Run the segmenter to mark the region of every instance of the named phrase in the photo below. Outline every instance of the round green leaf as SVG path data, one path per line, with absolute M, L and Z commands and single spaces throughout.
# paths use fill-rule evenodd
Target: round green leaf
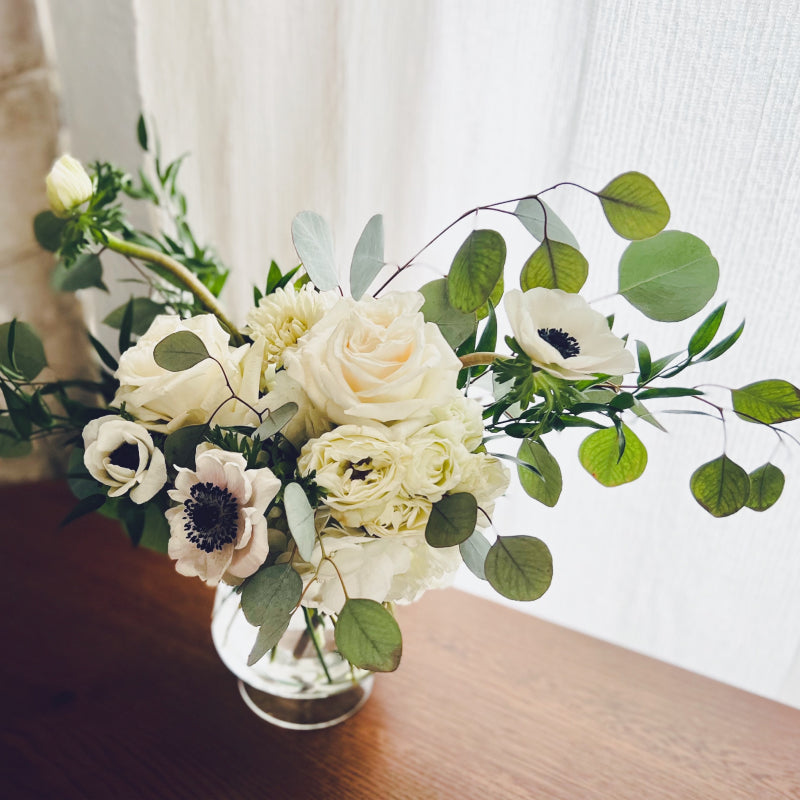
M 635 480 L 643 473 L 647 463 L 647 452 L 645 446 L 624 423 L 621 427 L 624 438 L 624 450 L 620 456 L 621 443 L 619 434 L 615 428 L 608 428 L 591 433 L 581 444 L 578 453 L 580 462 L 584 468 L 604 486 L 613 487 Z
M 447 277 L 448 300 L 453 307 L 465 313 L 473 312 L 486 303 L 497 284 L 503 271 L 506 254 L 506 245 L 501 235 L 495 231 L 482 229 L 471 232 L 456 254 Z
M 335 633 L 335 641 L 340 654 L 355 667 L 380 672 L 391 672 L 398 668 L 402 653 L 402 636 L 398 625 L 392 614 L 378 602 L 367 599 L 347 599 L 336 622 Z
M 252 666 L 277 645 L 290 624 L 291 615 L 283 612 L 276 612 L 264 621 L 260 627 L 253 647 L 247 659 L 247 665 Z
M 43 345 L 38 335 L 31 326 L 18 320 L 0 325 L 0 365 L 16 372 L 29 381 L 34 380 L 47 365 Z M 10 338 L 13 352 L 13 364 L 9 351 L 9 342 Z
M 702 309 L 712 297 L 717 288 L 719 273 L 717 262 L 704 242 L 691 234 L 678 231 L 666 231 L 644 241 L 630 243 L 624 252 L 619 265 L 619 293 L 646 316 L 657 321 L 678 321 L 688 318 Z
M 165 440 L 163 449 L 167 466 L 173 468 L 180 466 L 185 467 L 194 467 L 196 450 L 197 446 L 203 441 L 208 428 L 205 424 L 182 427 L 168 434 Z
M 584 284 L 588 275 L 588 262 L 579 251 L 567 244 L 553 240 L 546 239 L 534 252 L 525 264 L 520 276 L 520 285 L 523 291 L 538 287 L 561 290 L 576 294 Z
M 477 321 L 475 313 L 466 313 L 453 308 L 448 299 L 447 280 L 443 278 L 431 282 L 423 286 L 420 291 L 425 299 L 421 312 L 426 321 L 435 323 L 439 328 L 448 345 L 455 349 L 477 329 Z
M 157 365 L 171 372 L 179 372 L 189 369 L 209 357 L 208 351 L 200 338 L 191 331 L 178 331 L 167 336 L 154 346 L 153 357 Z
M 296 215 L 291 226 L 293 243 L 303 265 L 312 283 L 322 292 L 338 288 L 338 278 L 336 267 L 332 234 L 327 223 L 318 213 L 305 211 Z
M 132 311 L 131 332 L 138 336 L 143 335 L 148 329 L 157 316 L 164 313 L 165 305 L 144 297 L 135 297 L 132 301 Z M 103 323 L 112 328 L 119 330 L 122 326 L 123 320 L 128 304 L 128 302 L 113 311 L 104 318 Z
M 384 266 L 384 231 L 382 215 L 375 215 L 368 222 L 356 246 L 351 264 L 350 277 L 351 296 L 356 300 L 360 299 L 369 286 Z
M 431 546 L 439 548 L 454 546 L 466 541 L 474 532 L 477 521 L 477 502 L 474 496 L 468 493 L 463 492 L 446 496 L 432 505 L 430 514 L 425 531 L 425 539 Z
M 800 390 L 792 384 L 784 380 L 773 379 L 753 383 L 731 392 L 733 408 L 743 420 L 757 423 L 774 424 L 800 418 Z
M 50 210 L 46 210 L 41 212 L 35 216 L 33 224 L 34 235 L 39 245 L 44 249 L 50 252 L 56 252 L 59 248 L 61 244 L 61 235 L 68 220 L 59 218 Z
M 520 482 L 525 492 L 531 497 L 549 507 L 555 506 L 559 498 L 562 488 L 562 474 L 558 463 L 542 442 L 529 439 L 525 439 L 519 449 L 517 458 L 523 462 L 532 465 L 536 471 L 518 465 L 518 474 Z
M 297 403 L 290 401 L 280 406 L 273 411 L 269 412 L 266 418 L 252 434 L 252 438 L 258 437 L 263 441 L 269 438 L 278 432 L 297 414 L 299 407 Z
M 310 504 L 302 487 L 297 483 L 288 483 L 284 490 L 284 505 L 289 529 L 296 544 L 301 557 L 306 561 L 310 561 L 316 539 L 316 530 L 314 518 L 314 510 Z
M 746 506 L 755 511 L 761 512 L 771 507 L 780 497 L 784 488 L 785 480 L 783 472 L 771 463 L 766 463 L 749 474 L 750 487 Z
M 692 475 L 690 483 L 691 492 L 699 504 L 715 517 L 725 517 L 738 511 L 747 503 L 750 493 L 750 483 L 747 472 L 726 456 L 722 455 L 698 468 Z
M 8 415 L 0 416 L 0 458 L 20 458 L 29 455 L 32 451 L 32 444 L 30 440 L 25 439 L 21 439 Z
M 662 194 L 650 178 L 638 172 L 627 172 L 615 178 L 597 194 L 609 224 L 623 238 L 638 240 L 651 237 L 663 230 L 670 218 L 670 210 Z
M 485 569 L 485 561 L 490 548 L 490 544 L 481 532 L 476 529 L 470 537 L 459 545 L 460 553 L 465 564 L 472 573 L 481 580 L 486 580 Z
M 88 288 L 98 288 L 107 292 L 108 290 L 102 279 L 103 270 L 101 260 L 97 254 L 90 253 L 81 255 L 68 267 L 64 261 L 58 262 L 51 276 L 50 282 L 52 287 L 57 291 L 70 292 Z
M 266 623 L 273 617 L 279 615 L 289 615 L 294 609 L 301 597 L 303 586 L 302 580 L 296 571 L 287 563 L 264 567 L 245 581 L 241 594 L 241 603 L 244 614 L 250 624 L 260 626 Z
M 549 587 L 552 579 L 553 569 L 552 556 L 545 543 L 535 537 L 523 536 L 498 537 L 490 549 L 485 562 L 485 574 L 492 587 L 502 595 L 513 600 L 528 601 L 537 599 L 542 596 Z

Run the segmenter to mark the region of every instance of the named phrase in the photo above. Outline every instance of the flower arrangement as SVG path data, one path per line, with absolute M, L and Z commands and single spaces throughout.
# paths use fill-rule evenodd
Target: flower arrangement
M 0 457 L 24 456 L 36 437 L 60 433 L 73 444 L 68 480 L 79 501 L 65 523 L 96 510 L 119 520 L 133 541 L 166 551 L 180 574 L 233 587 L 248 620 L 259 630 L 249 660 L 253 664 L 273 649 L 300 608 L 312 633 L 323 616 L 334 622 L 336 648 L 356 668 L 389 672 L 399 665 L 403 643 L 392 609 L 450 581 L 461 563 L 507 598 L 530 601 L 543 595 L 551 581 L 553 565 L 546 543 L 532 536 L 491 531 L 493 506 L 510 485 L 509 461 L 531 500 L 554 507 L 561 491 L 561 471 L 545 440 L 571 426 L 590 430 L 579 449 L 580 463 L 602 484 L 613 487 L 639 478 L 648 460 L 644 445 L 623 419 L 630 414 L 661 427 L 645 402 L 693 397 L 725 422 L 725 411 L 698 388 L 672 384 L 692 365 L 717 359 L 736 343 L 744 326 L 718 337 L 726 305 L 717 306 L 697 327 L 684 351 L 655 359 L 643 341 L 631 343 L 579 295 L 589 269 L 573 235 L 542 197 L 563 185 L 475 210 L 513 214 L 537 242 L 519 274 L 519 289 L 505 290 L 506 246 L 498 231 L 471 230 L 444 276 L 415 291 L 391 291 L 391 284 L 441 235 L 386 277 L 381 216 L 370 219 L 354 251 L 347 297 L 340 286 L 330 231 L 320 215 L 302 211 L 291 226 L 300 264 L 285 273 L 273 262 L 243 325 L 230 321 L 217 300 L 228 273 L 211 249 L 199 245 L 186 219 L 187 203 L 176 182 L 181 160 L 164 165 L 156 147 L 152 173 L 134 179 L 107 162 L 96 162 L 88 171 L 69 155 L 58 159 L 46 181 L 51 210 L 38 215 L 33 226 L 39 243 L 59 256 L 52 283 L 62 291 L 104 287 L 101 258 L 106 250 L 123 254 L 137 270 L 142 292 L 104 319 L 118 334 L 119 358 L 89 334 L 100 363 L 97 380 L 38 380 L 47 360 L 33 328 L 17 319 L 0 327 L 0 382 L 6 406 L 0 413 Z M 594 192 L 613 231 L 631 242 L 620 259 L 618 294 L 653 321 L 684 321 L 703 309 L 716 291 L 719 267 L 706 244 L 692 234 L 664 230 L 671 212 L 651 179 L 629 171 Z M 691 475 L 691 493 L 714 517 L 771 507 L 783 491 L 783 473 L 770 462 L 749 472 L 723 454 Z M 779 424 L 800 417 L 800 389 L 776 378 L 731 390 L 734 415 L 788 437 Z M 171 232 L 154 235 L 131 227 L 125 215 L 123 198 L 149 201 L 170 219 Z M 513 334 L 498 345 L 497 308 L 502 302 Z M 516 457 L 492 451 L 497 437 L 520 441 Z M 139 143 L 149 153 L 147 129 L 139 120 Z

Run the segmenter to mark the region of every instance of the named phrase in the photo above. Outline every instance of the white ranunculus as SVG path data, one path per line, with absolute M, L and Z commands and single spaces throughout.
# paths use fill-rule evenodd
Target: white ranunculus
M 325 613 L 339 614 L 345 600 L 343 582 L 349 597 L 367 598 L 380 602 L 410 603 L 418 599 L 426 590 L 450 585 L 461 561 L 457 547 L 437 549 L 430 547 L 420 536 L 412 535 L 384 538 L 374 538 L 328 526 L 321 531 L 322 546 L 318 541 L 308 563 L 295 558 L 294 566 L 303 579 L 305 587 L 304 605 L 318 608 Z M 334 561 L 335 566 L 321 557 L 323 545 L 326 555 Z
M 460 463 L 469 452 L 462 443 L 464 431 L 463 426 L 454 420 L 445 420 L 424 427 L 405 441 L 412 453 L 404 481 L 404 488 L 410 497 L 421 496 L 425 498 L 431 503 L 438 502 L 449 491 L 459 483 L 461 475 Z
M 450 493 L 465 492 L 471 494 L 476 498 L 479 508 L 491 515 L 494 508 L 494 501 L 508 490 L 510 479 L 509 469 L 497 458 L 485 453 L 478 452 L 468 454 L 460 463 L 460 480 Z M 486 516 L 479 511 L 478 516 L 478 526 L 485 526 L 488 522 Z
M 212 587 L 221 581 L 234 584 L 251 575 L 264 563 L 269 551 L 269 533 L 265 512 L 282 485 L 269 468 L 247 469 L 244 455 L 212 448 L 198 448 L 195 469 L 179 468 L 174 488 L 167 493 L 179 505 L 168 510 L 166 516 L 170 526 L 169 556 L 176 561 L 176 569 L 180 574 L 199 577 Z
M 166 482 L 167 473 L 164 455 L 155 445 L 150 434 L 143 426 L 115 415 L 108 415 L 90 421 L 82 431 L 85 449 L 84 463 L 91 475 L 102 484 L 111 487 L 108 493 L 111 498 L 128 494 L 133 502 L 141 504 L 153 498 Z
M 303 386 L 312 402 L 335 424 L 377 422 L 387 423 L 427 415 L 432 407 L 445 404 L 453 397 L 460 363 L 434 323 L 426 323 L 419 310 L 425 299 L 417 292 L 389 293 L 378 299 L 370 298 L 358 301 L 343 299 L 297 343 L 297 347 L 285 353 L 285 365 L 290 376 Z
M 90 199 L 93 193 L 93 186 L 92 181 L 80 162 L 66 153 L 60 157 L 54 164 L 46 178 L 46 193 L 51 209 L 56 216 L 64 218 L 71 216 L 77 207 Z
M 625 348 L 625 343 L 610 331 L 605 316 L 591 308 L 581 296 L 560 290 L 537 287 L 523 293 L 518 290 L 508 291 L 504 297 L 505 308 L 516 340 L 535 365 L 555 376 L 569 380 L 582 380 L 598 374 L 621 375 L 635 370 L 634 358 Z
M 215 425 L 258 425 L 258 416 L 245 404 L 264 410 L 259 394 L 264 347 L 263 338 L 235 349 L 229 345 L 229 337 L 214 315 L 200 315 L 184 320 L 172 315 L 161 315 L 155 319 L 146 333 L 121 356 L 115 376 L 120 384 L 114 399 L 114 405 L 120 408 L 124 402 L 127 411 L 149 429 L 169 432 L 188 425 L 205 424 L 213 415 Z M 187 370 L 172 372 L 157 365 L 153 356 L 154 347 L 168 335 L 178 331 L 192 331 L 202 340 L 210 356 Z M 239 399 L 232 399 L 225 377 Z
M 272 412 L 291 401 L 298 405 L 297 413 L 282 430 L 283 435 L 299 449 L 310 439 L 315 438 L 330 430 L 332 426 L 330 422 L 311 402 L 302 387 L 283 370 L 275 371 L 273 367 L 268 367 L 265 373 L 265 379 L 267 394 L 263 400 L 264 407 Z
M 302 449 L 297 468 L 303 476 L 314 470 L 316 483 L 327 491 L 325 502 L 333 517 L 344 525 L 351 527 L 373 524 L 402 493 L 402 487 L 411 453 L 406 445 L 392 438 L 391 429 L 381 425 L 364 426 L 343 425 L 308 442 Z
M 298 290 L 282 288 L 260 299 L 258 305 L 250 310 L 247 317 L 246 333 L 253 336 L 263 336 L 266 342 L 264 365 L 279 367 L 283 364 L 285 351 L 293 349 L 299 340 L 318 322 L 322 319 L 335 300 L 335 294 L 318 292 L 308 284 Z

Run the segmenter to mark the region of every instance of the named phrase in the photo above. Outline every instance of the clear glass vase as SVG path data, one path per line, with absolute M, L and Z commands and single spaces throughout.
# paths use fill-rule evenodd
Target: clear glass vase
M 220 585 L 216 593 L 211 628 L 214 645 L 222 661 L 239 680 L 238 685 L 243 700 L 254 713 L 273 724 L 289 729 L 310 730 L 333 726 L 349 718 L 361 708 L 371 693 L 374 676 L 369 671 L 354 669 L 336 651 L 331 623 L 312 626 L 307 623 L 303 610 L 299 609 L 293 616 L 288 629 L 275 648 L 252 666 L 247 666 L 247 659 L 256 639 L 257 629 L 248 622 L 241 608 L 239 597 L 231 587 Z

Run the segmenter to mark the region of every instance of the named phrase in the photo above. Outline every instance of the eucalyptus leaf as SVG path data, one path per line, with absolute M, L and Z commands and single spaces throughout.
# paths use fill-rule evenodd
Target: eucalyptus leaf
M 193 468 L 195 464 L 195 456 L 197 447 L 204 439 L 208 428 L 206 424 L 181 427 L 168 434 L 165 440 L 163 450 L 167 466 L 172 468 L 181 467 Z
M 460 544 L 468 539 L 474 531 L 477 521 L 477 502 L 474 496 L 465 492 L 461 492 L 445 496 L 440 500 L 432 505 L 425 531 L 425 538 L 429 545 L 438 548 L 449 547 Z
M 545 543 L 535 537 L 523 536 L 504 536 L 497 539 L 490 549 L 485 562 L 485 571 L 487 579 L 494 589 L 503 596 L 513 600 L 528 601 L 537 599 L 543 595 L 549 587 L 552 579 L 553 569 L 552 556 Z
M 32 444 L 30 440 L 20 438 L 12 421 L 9 416 L 0 414 L 0 458 L 21 458 L 27 456 L 32 452 Z
M 691 477 L 690 484 L 691 492 L 699 504 L 715 517 L 726 517 L 738 511 L 748 502 L 750 494 L 750 480 L 745 470 L 724 454 L 698 468 Z
M 575 237 L 566 225 L 550 207 L 542 199 L 532 198 L 525 198 L 518 203 L 513 213 L 534 238 L 541 242 L 546 238 L 567 244 L 578 251 L 579 245 Z M 545 211 L 546 213 L 546 237 L 545 234 Z
M 495 306 L 491 298 L 487 303 L 488 311 L 488 318 L 486 324 L 476 345 L 476 352 L 489 352 L 494 351 L 497 343 L 497 330 L 498 332 L 497 318 L 495 310 Z
M 647 452 L 645 447 L 635 434 L 626 425 L 620 424 L 625 444 L 621 457 L 617 429 L 608 428 L 592 433 L 581 443 L 578 454 L 581 465 L 602 485 L 610 487 L 630 482 L 641 476 L 647 464 Z
M 290 564 L 284 563 L 262 568 L 244 582 L 241 594 L 241 605 L 246 618 L 250 624 L 260 627 L 274 617 L 280 615 L 289 616 L 301 598 L 303 583 L 300 577 Z
M 460 553 L 465 564 L 472 573 L 481 580 L 486 580 L 485 569 L 485 561 L 490 548 L 490 544 L 480 530 L 476 529 L 471 536 L 459 545 Z
M 41 339 L 32 327 L 26 323 L 18 321 L 13 321 L 0 325 L 0 364 L 18 374 L 28 381 L 33 381 L 47 365 L 45 354 Z M 9 343 L 13 352 L 13 360 L 9 353 Z
M 716 291 L 719 275 L 718 264 L 705 243 L 693 235 L 677 231 L 666 231 L 646 240 L 632 242 L 623 253 L 619 266 L 619 293 L 646 316 L 657 321 L 678 321 L 688 318 L 702 309 Z
M 368 222 L 356 246 L 351 264 L 350 279 L 351 296 L 356 300 L 360 299 L 384 266 L 384 228 L 382 215 L 375 215 Z
M 785 477 L 782 470 L 768 462 L 749 474 L 750 487 L 746 506 L 752 510 L 760 512 L 769 508 L 777 502 L 781 495 L 785 484 Z
M 547 239 L 537 248 L 525 264 L 520 275 L 520 285 L 523 291 L 538 287 L 561 290 L 572 293 L 577 293 L 585 283 L 588 275 L 588 263 L 583 255 L 576 249 L 567 244 Z
M 789 421 L 800 418 L 800 389 L 785 380 L 774 379 L 756 382 L 731 391 L 733 408 L 741 419 L 750 422 L 772 424 Z
M 278 612 L 266 619 L 259 628 L 254 645 L 248 656 L 247 665 L 252 666 L 256 663 L 277 645 L 289 626 L 291 618 L 290 614 Z
M 501 235 L 494 230 L 480 229 L 471 232 L 458 251 L 452 263 L 447 279 L 448 298 L 451 306 L 460 311 L 467 313 L 473 312 L 486 303 L 499 280 L 502 274 L 506 256 L 506 245 Z
M 209 357 L 208 351 L 200 338 L 192 332 L 184 330 L 170 334 L 155 345 L 153 352 L 153 357 L 157 365 L 166 370 L 173 372 L 179 372 L 189 369 Z
M 168 553 L 168 544 L 170 537 L 170 527 L 162 509 L 155 503 L 145 503 L 145 517 L 144 528 L 139 545 L 163 554 Z
M 425 299 L 421 312 L 426 322 L 434 322 L 438 327 L 449 346 L 455 349 L 477 329 L 477 321 L 475 313 L 465 313 L 452 307 L 449 302 L 447 288 L 447 281 L 443 278 L 431 282 L 423 286 L 420 291 Z
M 51 276 L 50 283 L 54 290 L 65 292 L 72 292 L 89 288 L 98 288 L 104 291 L 109 291 L 102 279 L 103 274 L 102 263 L 98 255 L 93 253 L 79 255 L 72 265 L 67 266 L 63 260 L 58 262 Z
M 133 297 L 132 302 L 132 313 L 131 332 L 139 337 L 144 334 L 158 315 L 165 313 L 165 306 L 146 297 Z M 128 304 L 124 304 L 110 313 L 104 318 L 103 323 L 114 329 L 121 329 L 124 316 Z
M 670 218 L 670 210 L 661 192 L 650 178 L 638 172 L 629 172 L 618 176 L 597 193 L 609 224 L 623 238 L 639 240 L 654 236 L 664 229 Z
M 299 408 L 297 403 L 290 401 L 280 406 L 273 411 L 269 412 L 268 416 L 252 434 L 252 438 L 258 437 L 263 441 L 278 433 L 297 413 Z
M 338 288 L 339 283 L 336 268 L 332 233 L 326 221 L 317 213 L 310 211 L 302 211 L 294 219 L 291 227 L 294 246 L 311 281 L 321 292 Z
M 47 210 L 41 212 L 34 217 L 33 226 L 34 235 L 38 244 L 45 250 L 49 252 L 56 252 L 59 248 L 61 244 L 61 236 L 68 220 L 57 217 L 51 210 Z
M 501 274 L 500 278 L 491 293 L 488 302 L 477 309 L 476 315 L 479 322 L 489 314 L 489 305 L 496 309 L 499 305 L 502 299 L 504 292 L 504 276 Z
M 535 468 L 536 472 L 518 466 L 518 476 L 523 489 L 532 498 L 549 507 L 554 507 L 559 499 L 562 488 L 562 474 L 558 463 L 542 442 L 532 439 L 527 439 L 522 442 L 518 452 L 518 457 L 520 461 L 530 464 Z
M 316 539 L 316 530 L 314 518 L 314 511 L 302 487 L 297 483 L 291 482 L 284 488 L 284 505 L 289 529 L 296 544 L 301 557 L 306 561 L 310 561 Z
M 355 667 L 378 672 L 390 672 L 396 670 L 399 665 L 402 653 L 402 636 L 398 625 L 392 614 L 379 603 L 373 600 L 356 598 L 346 600 L 337 620 L 335 631 L 335 642 L 340 654 Z

